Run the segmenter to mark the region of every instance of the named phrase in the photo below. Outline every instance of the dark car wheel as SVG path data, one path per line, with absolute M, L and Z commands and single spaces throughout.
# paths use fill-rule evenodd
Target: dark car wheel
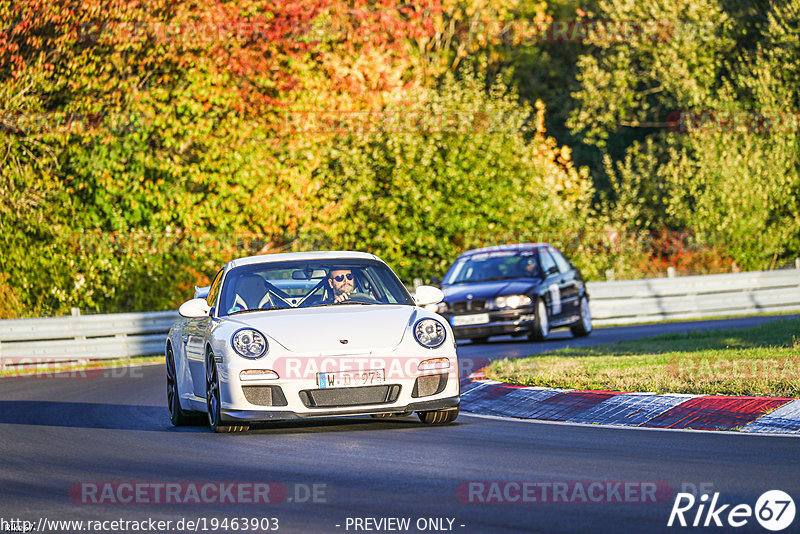
M 574 337 L 584 337 L 589 335 L 592 331 L 592 321 L 591 314 L 587 297 L 583 296 L 581 299 L 579 311 L 580 316 L 579 321 L 573 324 L 570 329 Z
M 451 409 L 431 411 L 416 412 L 421 421 L 426 424 L 437 425 L 443 425 L 455 421 L 459 414 L 459 408 L 451 408 Z
M 216 433 L 224 433 L 245 431 L 249 429 L 249 425 L 231 425 L 223 424 L 221 420 L 221 405 L 218 373 L 216 364 L 213 353 L 209 349 L 206 359 L 206 396 L 209 427 Z
M 197 416 L 190 413 L 182 409 L 180 404 L 176 370 L 172 346 L 168 344 L 166 352 L 167 397 L 168 406 L 171 423 L 175 426 L 189 426 L 193 424 L 197 424 Z
M 537 303 L 536 316 L 533 328 L 529 336 L 530 339 L 538 341 L 546 340 L 550 332 L 550 323 L 545 302 L 543 298 L 539 298 Z

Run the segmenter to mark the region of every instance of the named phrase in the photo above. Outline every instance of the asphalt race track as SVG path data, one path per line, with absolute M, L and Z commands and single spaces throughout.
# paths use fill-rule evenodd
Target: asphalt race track
M 412 417 L 392 421 L 358 418 L 264 425 L 246 434 L 214 435 L 206 427 L 172 428 L 167 417 L 163 364 L 54 378 L 4 378 L 0 382 L 0 531 L 12 531 L 14 520 L 24 520 L 49 531 L 77 531 L 79 526 L 51 525 L 54 520 L 104 521 L 110 531 L 114 520 L 172 521 L 162 529 L 139 523 L 139 530 L 154 532 L 196 531 L 201 532 L 593 532 L 767 532 L 752 516 L 736 530 L 727 524 L 729 510 L 740 503 L 755 507 L 758 497 L 767 490 L 784 490 L 800 505 L 800 442 L 799 438 L 692 431 L 666 431 L 518 421 L 462 414 L 454 425 L 428 428 Z M 558 330 L 547 343 L 524 343 L 508 338 L 482 345 L 460 345 L 460 356 L 478 365 L 493 357 L 523 355 L 568 344 L 602 343 L 692 328 L 740 327 L 771 319 L 753 318 L 598 329 L 588 339 L 574 340 Z M 697 493 L 697 503 L 684 514 L 690 527 L 667 526 L 676 492 Z M 714 527 L 714 518 L 707 518 L 710 498 L 699 518 L 700 527 L 691 527 L 700 506 L 700 490 L 718 494 L 717 506 L 730 505 L 718 516 L 724 527 Z M 799 517 L 784 532 L 800 531 Z M 128 522 L 116 530 L 133 530 Z

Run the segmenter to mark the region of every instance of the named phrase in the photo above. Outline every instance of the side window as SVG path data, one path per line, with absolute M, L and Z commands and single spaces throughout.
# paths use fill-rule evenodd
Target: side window
M 561 273 L 565 273 L 571 270 L 572 268 L 568 261 L 561 255 L 561 253 L 554 249 L 549 249 Z
M 209 306 L 214 307 L 218 297 L 220 290 L 223 271 L 222 268 L 217 274 L 214 279 L 210 288 L 209 293 L 206 299 Z
M 542 249 L 540 252 L 540 262 L 542 269 L 543 274 L 546 275 L 550 269 L 556 267 L 555 262 L 550 254 L 546 250 Z

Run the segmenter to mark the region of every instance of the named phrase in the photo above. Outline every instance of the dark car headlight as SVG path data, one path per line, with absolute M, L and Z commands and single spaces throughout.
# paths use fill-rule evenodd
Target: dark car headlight
M 264 335 L 254 329 L 248 328 L 244 328 L 235 332 L 231 339 L 231 343 L 235 351 L 240 355 L 246 358 L 253 359 L 259 358 L 267 352 L 268 344 Z
M 500 309 L 501 308 L 517 308 L 522 306 L 531 305 L 532 300 L 529 296 L 525 295 L 508 295 L 495 298 L 495 306 Z
M 435 319 L 425 318 L 417 322 L 414 326 L 414 336 L 418 343 L 427 348 L 435 348 L 439 346 L 445 341 L 446 335 L 446 331 L 443 325 Z

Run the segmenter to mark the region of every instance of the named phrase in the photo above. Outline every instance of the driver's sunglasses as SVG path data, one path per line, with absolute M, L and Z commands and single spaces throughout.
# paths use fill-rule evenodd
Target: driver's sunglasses
M 342 282 L 345 278 L 345 277 L 349 280 L 353 280 L 353 273 L 349 273 L 345 275 L 338 275 L 334 277 L 334 280 L 338 282 Z

